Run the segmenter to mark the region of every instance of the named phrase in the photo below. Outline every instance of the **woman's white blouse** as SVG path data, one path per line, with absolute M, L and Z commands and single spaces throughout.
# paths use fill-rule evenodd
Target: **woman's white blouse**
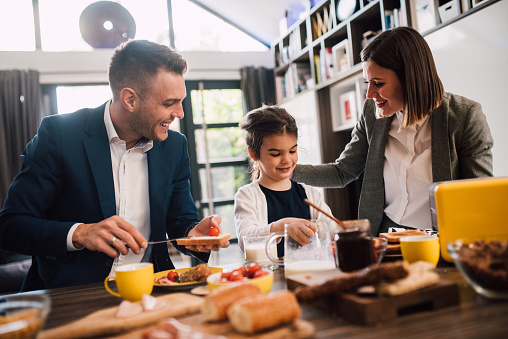
M 431 134 L 431 118 L 427 118 L 411 126 L 399 131 L 402 113 L 398 112 L 391 125 L 385 150 L 384 173 L 385 195 L 385 214 L 396 223 L 421 229 L 432 228 L 428 189 L 432 183 Z

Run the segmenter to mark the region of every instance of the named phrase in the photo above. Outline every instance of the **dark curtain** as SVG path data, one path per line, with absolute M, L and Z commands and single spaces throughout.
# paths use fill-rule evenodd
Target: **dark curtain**
M 255 67 L 249 66 L 241 68 L 241 88 L 244 99 L 244 108 L 246 112 L 264 105 L 271 105 L 276 104 L 275 99 L 274 73 L 272 69 L 261 67 Z
M 21 162 L 20 156 L 26 145 L 35 135 L 41 120 L 41 91 L 39 83 L 39 72 L 31 70 L 7 70 L 5 71 L 0 71 L 0 201 L 2 205 L 6 198 L 8 189 L 13 179 L 20 170 Z

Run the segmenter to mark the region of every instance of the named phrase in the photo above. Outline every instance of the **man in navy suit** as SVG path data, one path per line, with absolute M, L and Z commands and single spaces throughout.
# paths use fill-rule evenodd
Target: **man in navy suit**
M 44 118 L 37 134 L 27 145 L 22 155 L 23 162 L 21 170 L 12 183 L 0 215 L 0 249 L 32 256 L 32 265 L 24 281 L 22 291 L 68 286 L 102 281 L 119 265 L 144 261 L 153 262 L 155 271 L 174 269 L 166 244 L 147 246 L 147 238 L 154 241 L 187 236 L 207 236 L 210 226 L 220 226 L 220 216 L 210 216 L 200 220 L 190 192 L 190 171 L 187 141 L 183 135 L 168 128 L 175 118 L 184 118 L 182 102 L 186 95 L 184 76 L 188 65 L 180 55 L 166 46 L 142 40 L 130 40 L 116 49 L 111 60 L 108 75 L 113 99 L 94 109 L 83 109 L 71 114 L 56 115 Z M 176 246 L 182 252 L 207 262 L 210 251 L 229 246 L 229 241 L 217 246 Z

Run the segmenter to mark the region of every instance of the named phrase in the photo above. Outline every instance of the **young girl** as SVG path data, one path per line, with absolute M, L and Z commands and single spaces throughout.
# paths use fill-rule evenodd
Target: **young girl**
M 252 178 L 253 182 L 240 188 L 235 197 L 235 225 L 238 237 L 240 249 L 244 251 L 243 237 L 249 235 L 268 235 L 272 232 L 284 232 L 284 225 L 289 224 L 289 235 L 303 245 L 310 243 L 309 236 L 313 235 L 317 229 L 316 225 L 309 221 L 327 217 L 305 203 L 303 199 L 308 199 L 325 211 L 331 214 L 330 209 L 325 203 L 317 190 L 304 184 L 298 184 L 290 179 L 298 159 L 297 147 L 298 129 L 294 118 L 283 108 L 275 106 L 263 106 L 248 113 L 239 126 L 246 131 L 246 142 L 253 169 Z M 283 246 L 280 242 L 278 252 L 279 256 L 283 256 Z

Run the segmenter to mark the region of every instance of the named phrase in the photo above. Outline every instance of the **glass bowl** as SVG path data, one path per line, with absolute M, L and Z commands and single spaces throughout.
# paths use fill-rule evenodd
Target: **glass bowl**
M 508 236 L 504 238 L 493 239 L 491 238 L 477 239 L 459 239 L 447 243 L 447 249 L 456 266 L 466 280 L 478 294 L 488 298 L 499 299 L 508 299 Z
M 0 297 L 0 336 L 2 339 L 13 338 L 35 338 L 38 332 L 42 327 L 46 319 L 50 309 L 50 299 L 47 295 L 41 294 L 14 294 Z
M 375 263 L 378 264 L 381 262 L 384 257 L 387 247 L 387 239 L 377 237 L 373 237 L 372 239 L 373 243 L 375 259 Z

